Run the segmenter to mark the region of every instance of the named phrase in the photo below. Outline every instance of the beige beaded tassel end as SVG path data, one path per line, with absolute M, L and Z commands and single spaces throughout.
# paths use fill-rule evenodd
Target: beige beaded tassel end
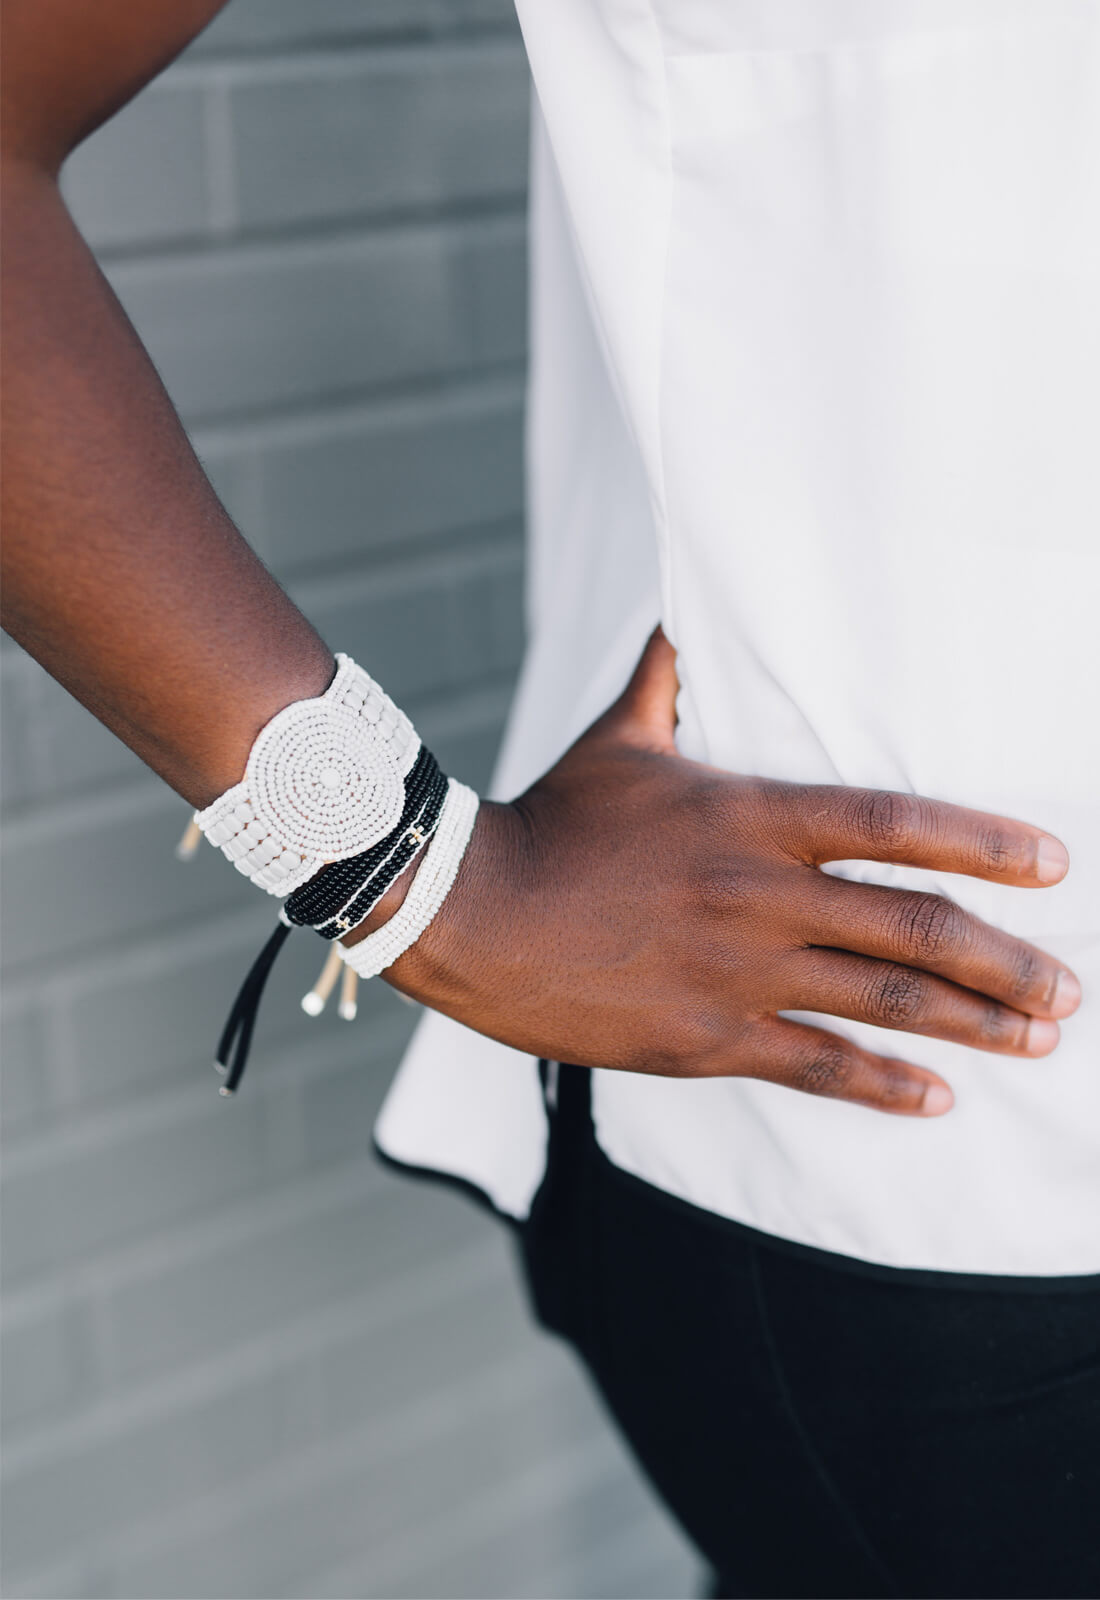
M 346 1021 L 354 1021 L 357 1014 L 357 992 L 359 980 L 358 974 L 349 966 L 344 965 L 339 1006 L 339 1016 Z
M 313 987 L 301 1000 L 301 1008 L 310 1016 L 320 1015 L 335 986 L 341 970 L 342 962 L 339 950 L 334 944 L 329 952 L 320 974 Z
M 177 859 L 184 861 L 192 859 L 196 853 L 202 838 L 202 834 L 196 816 L 192 816 L 174 851 Z
M 335 987 L 339 974 L 343 969 L 338 1014 L 343 1020 L 354 1021 L 357 1014 L 357 999 L 358 975 L 351 969 L 343 965 L 339 948 L 333 944 L 314 987 L 302 998 L 301 1007 L 309 1016 L 317 1016 L 322 1012 Z

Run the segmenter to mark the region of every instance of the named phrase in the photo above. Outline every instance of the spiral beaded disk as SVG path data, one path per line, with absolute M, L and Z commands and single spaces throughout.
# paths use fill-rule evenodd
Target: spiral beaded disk
M 319 700 L 305 700 L 289 706 L 268 723 L 257 738 L 250 754 L 245 778 L 255 818 L 266 831 L 292 843 L 303 854 L 334 861 L 364 851 L 392 830 L 400 819 L 404 801 L 404 781 L 392 746 L 363 715 L 353 708 Z
M 422 746 L 410 722 L 368 674 L 346 655 L 337 654 L 337 673 L 324 695 L 295 702 L 279 713 L 260 731 L 250 753 L 244 778 L 194 819 L 202 831 L 242 873 L 268 892 L 284 897 L 306 882 L 324 861 L 335 862 L 359 855 L 390 833 L 400 820 L 406 797 L 405 784 Z

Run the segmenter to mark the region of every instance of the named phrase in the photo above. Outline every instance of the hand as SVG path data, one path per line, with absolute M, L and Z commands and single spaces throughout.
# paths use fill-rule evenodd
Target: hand
M 746 1075 L 896 1113 L 932 1116 L 950 1108 L 952 1093 L 939 1076 L 902 1060 L 873 1054 L 827 1031 L 776 1016 L 786 1010 L 812 1010 L 1016 1056 L 1046 1056 L 1059 1040 L 1056 1020 L 1075 1010 L 1081 995 L 1075 976 L 1042 951 L 998 931 L 942 896 L 850 882 L 821 872 L 821 863 L 854 858 L 893 862 L 1034 888 L 1060 880 L 1069 863 L 1061 843 L 1026 824 L 903 793 L 796 784 L 732 775 L 682 758 L 674 748 L 675 652 L 658 629 L 624 694 L 532 789 L 510 805 L 485 804 L 454 888 L 430 929 L 386 974 L 397 987 L 495 1039 L 536 1055 L 601 1067 L 687 1077 Z

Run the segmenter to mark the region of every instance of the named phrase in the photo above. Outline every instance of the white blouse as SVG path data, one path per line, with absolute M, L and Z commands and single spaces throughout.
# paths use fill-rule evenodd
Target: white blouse
M 1028 820 L 1061 836 L 1073 860 L 1062 886 L 1028 891 L 864 862 L 829 868 L 870 882 L 932 888 L 1072 965 L 1086 994 L 1052 1058 L 1027 1062 L 830 1018 L 837 1033 L 939 1070 L 956 1089 L 956 1109 L 939 1120 L 900 1119 L 747 1079 L 683 1081 L 604 1071 L 593 1074 L 596 1135 L 611 1161 L 686 1201 L 776 1235 L 886 1266 L 1051 1276 L 1100 1272 L 1100 109 L 1100 0 L 519 0 L 537 95 L 533 168 L 532 375 L 529 431 L 531 643 L 493 792 L 511 796 L 540 774 L 621 689 L 657 616 L 679 651 L 681 750 L 727 769 L 797 780 L 905 789 Z M 377 1140 L 394 1159 L 463 1176 L 513 1216 L 524 1216 L 542 1175 L 546 1128 L 533 1061 L 434 1014 L 424 1019 L 379 1119 Z

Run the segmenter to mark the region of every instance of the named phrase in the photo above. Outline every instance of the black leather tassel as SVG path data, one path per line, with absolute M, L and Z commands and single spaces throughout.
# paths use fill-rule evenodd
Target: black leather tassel
M 224 1095 L 233 1094 L 238 1086 L 248 1059 L 255 1022 L 265 985 L 275 960 L 291 930 L 290 925 L 280 920 L 256 959 L 241 986 L 222 1033 L 216 1053 L 216 1066 L 226 1073 L 226 1080 L 219 1090 Z

